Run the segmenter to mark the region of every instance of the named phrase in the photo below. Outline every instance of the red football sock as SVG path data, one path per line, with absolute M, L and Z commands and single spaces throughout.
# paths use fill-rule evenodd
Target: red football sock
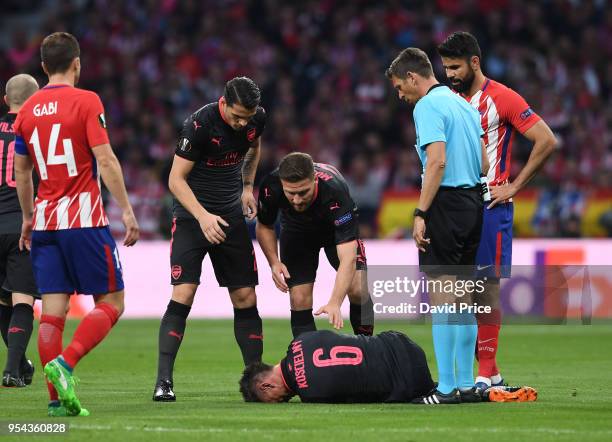
M 477 351 L 478 361 L 478 376 L 490 378 L 499 373 L 496 363 L 496 357 L 498 346 L 498 340 L 501 321 L 501 311 L 494 309 L 488 314 L 481 314 L 477 315 L 478 323 Z
M 43 367 L 50 361 L 57 357 L 62 352 L 62 338 L 65 322 L 65 318 L 42 314 L 40 321 L 38 339 L 38 344 L 39 356 Z M 51 402 L 58 399 L 58 395 L 51 383 L 47 382 L 47 386 Z
M 71 343 L 67 347 L 62 354 L 65 361 L 74 369 L 79 360 L 101 342 L 117 321 L 119 317 L 119 313 L 115 307 L 107 303 L 99 303 L 80 323 L 77 328 Z

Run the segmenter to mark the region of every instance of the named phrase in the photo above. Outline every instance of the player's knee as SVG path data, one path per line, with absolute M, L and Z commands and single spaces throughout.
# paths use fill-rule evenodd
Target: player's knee
M 363 304 L 367 301 L 370 296 L 368 291 L 367 288 L 361 288 L 361 287 L 354 290 L 350 290 L 349 289 L 348 296 L 350 303 L 357 304 Z
M 233 290 L 230 290 L 230 297 L 234 308 L 247 308 L 255 306 L 257 303 L 256 295 L 254 287 L 246 287 Z
M 291 293 L 290 305 L 292 310 L 304 310 L 311 309 L 313 304 L 312 299 L 312 294 L 309 294 L 297 292 L 298 293 Z
M 112 306 L 117 313 L 117 318 L 123 314 L 124 310 L 124 290 L 110 293 L 102 295 L 95 297 L 95 301 L 96 305 L 103 303 Z
M 191 306 L 193 303 L 195 295 L 197 289 L 197 285 L 193 284 L 181 284 L 173 286 L 172 299 L 174 301 L 186 305 Z

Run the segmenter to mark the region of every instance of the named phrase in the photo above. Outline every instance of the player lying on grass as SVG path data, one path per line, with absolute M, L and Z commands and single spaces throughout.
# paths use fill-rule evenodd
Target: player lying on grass
M 287 356 L 274 366 L 258 363 L 247 366 L 240 381 L 240 390 L 246 402 L 286 402 L 296 395 L 304 402 L 337 403 L 408 402 L 423 404 L 423 400 L 436 386 L 431 377 L 425 354 L 421 347 L 399 331 L 387 331 L 374 336 L 336 334 L 331 331 L 315 331 L 304 333 L 292 340 L 288 347 Z M 482 400 L 501 402 L 515 401 L 520 402 L 536 400 L 537 392 L 529 387 L 487 389 Z

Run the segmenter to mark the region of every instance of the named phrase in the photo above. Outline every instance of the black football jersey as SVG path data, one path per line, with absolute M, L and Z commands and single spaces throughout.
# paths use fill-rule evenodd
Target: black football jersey
M 13 124 L 17 115 L 13 113 L 8 113 L 0 118 L 0 162 L 1 166 L 0 185 L 0 234 L 15 233 L 19 233 L 21 229 L 22 218 L 20 206 L 16 190 L 14 167 L 15 151 L 15 136 L 13 132 Z
M 259 188 L 258 221 L 266 225 L 274 225 L 279 211 L 281 215 L 281 228 L 286 231 L 297 232 L 308 232 L 319 231 L 325 236 L 331 234 L 336 244 L 350 241 L 358 238 L 359 234 L 358 228 L 357 207 L 351 196 L 347 183 L 337 169 L 330 165 L 322 163 L 315 163 L 315 169 L 316 187 L 314 200 L 306 211 L 300 212 L 295 211 L 284 194 L 277 169 L 264 178 Z
M 287 355 L 280 364 L 284 381 L 287 387 L 304 402 L 350 403 L 365 402 L 405 402 L 434 388 L 422 349 L 399 332 L 383 332 L 376 336 L 350 335 L 340 334 L 330 331 L 305 332 L 292 341 L 288 348 Z
M 252 143 L 262 134 L 266 121 L 265 109 L 258 107 L 256 113 L 243 130 L 236 131 L 224 121 L 221 114 L 220 103 L 216 102 L 206 105 L 195 112 L 185 120 L 175 151 L 176 155 L 195 163 L 193 168 L 187 178 L 187 182 L 202 206 L 212 214 L 229 217 L 243 215 L 240 199 L 242 192 L 242 168 L 243 160 Z M 191 214 L 174 198 L 174 216 L 178 218 L 192 218 Z

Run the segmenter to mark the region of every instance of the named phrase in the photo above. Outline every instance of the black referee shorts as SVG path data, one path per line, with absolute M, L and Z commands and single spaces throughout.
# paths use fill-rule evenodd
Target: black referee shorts
M 440 187 L 429 209 L 425 222 L 426 228 L 425 237 L 430 239 L 425 252 L 419 251 L 419 260 L 420 270 L 431 276 L 442 275 L 459 275 L 468 276 L 473 274 L 477 252 L 481 236 L 483 217 L 483 203 L 480 189 L 476 187 L 467 189 L 457 188 Z

